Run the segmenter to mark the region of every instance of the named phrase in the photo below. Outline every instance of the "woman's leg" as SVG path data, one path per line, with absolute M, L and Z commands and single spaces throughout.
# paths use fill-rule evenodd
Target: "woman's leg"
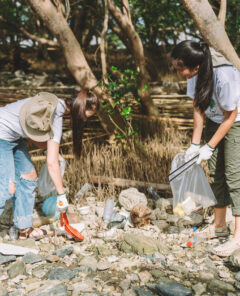
M 214 223 L 215 227 L 221 227 L 226 225 L 226 208 L 231 202 L 226 182 L 225 173 L 224 150 L 224 140 L 222 140 L 217 146 L 211 158 L 208 162 L 209 169 L 211 182 L 211 187 L 215 196 L 217 200 L 217 204 L 214 209 Z M 206 126 L 205 135 L 206 141 L 209 141 L 218 128 L 219 125 L 207 119 Z M 225 231 L 229 231 L 226 228 Z
M 13 153 L 13 148 L 15 147 L 16 143 L 14 142 L 10 142 L 3 140 L 0 139 L 0 216 L 4 210 L 5 205 L 6 201 L 14 196 L 16 186 L 15 183 L 15 171 Z
M 228 188 L 229 193 L 232 203 L 232 211 L 235 218 L 235 225 L 234 238 L 240 242 L 240 156 L 239 158 L 240 152 L 240 122 L 236 122 L 231 128 L 225 138 L 224 148 L 225 150 L 224 156 L 225 160 L 225 167 L 226 181 Z
M 226 211 L 227 207 L 221 208 L 216 208 L 215 206 L 214 211 L 214 217 L 215 217 L 214 221 L 214 225 L 217 227 L 221 227 L 225 225 L 226 225 Z M 226 229 L 225 231 L 227 231 Z
M 32 223 L 33 211 L 35 199 L 35 191 L 37 184 L 37 175 L 34 167 L 30 157 L 24 144 L 22 140 L 20 140 L 18 146 L 14 150 L 14 158 L 16 174 L 16 191 L 13 199 L 14 219 L 14 225 L 19 229 L 24 229 L 32 227 Z

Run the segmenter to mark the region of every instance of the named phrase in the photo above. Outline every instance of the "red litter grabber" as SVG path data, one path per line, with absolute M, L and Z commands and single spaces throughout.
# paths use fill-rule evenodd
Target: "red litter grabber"
M 68 203 L 66 198 L 66 194 L 62 194 L 57 197 L 57 211 L 61 212 L 60 213 L 60 226 L 63 227 L 66 232 L 67 233 L 71 235 L 76 241 L 82 241 L 84 240 L 84 236 L 76 229 L 70 225 L 67 217 L 66 212 L 68 207 Z

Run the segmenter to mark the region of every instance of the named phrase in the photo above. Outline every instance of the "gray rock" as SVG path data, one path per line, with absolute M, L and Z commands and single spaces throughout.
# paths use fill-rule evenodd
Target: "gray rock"
M 125 243 L 126 244 L 121 246 L 122 251 L 130 250 L 135 253 L 140 255 L 143 254 L 151 255 L 156 252 L 160 251 L 160 243 L 156 240 L 150 237 L 147 237 L 145 236 L 132 233 L 126 233 L 123 238 Z M 129 245 L 129 249 L 128 247 Z
M 66 269 L 62 267 L 58 267 L 51 270 L 48 276 L 48 279 L 53 280 L 70 280 L 77 276 L 77 273 L 68 269 Z
M 15 262 L 9 267 L 7 271 L 9 278 L 14 278 L 19 275 L 26 275 L 26 269 L 25 265 L 23 261 L 18 261 L 16 262 Z
M 138 296 L 153 296 L 153 294 L 145 290 L 138 288 L 136 288 L 135 291 Z
M 238 281 L 237 280 L 234 284 L 235 287 L 239 290 L 240 290 L 240 282 Z
M 8 226 L 14 225 L 13 224 L 13 214 L 12 203 L 12 199 L 9 199 L 5 204 L 4 210 L 0 217 L 0 228 L 1 230 L 1 225 Z
M 165 273 L 164 270 L 156 269 L 151 270 L 150 272 L 153 277 L 158 279 L 159 278 L 164 277 Z
M 159 208 L 155 208 L 157 209 L 153 210 L 152 215 L 152 220 L 166 220 L 168 215 L 167 214 L 165 211 L 159 209 Z
M 80 268 L 81 266 L 85 267 L 83 266 L 87 267 L 88 270 L 95 271 L 97 270 L 97 263 L 98 263 L 96 259 L 94 257 L 90 256 L 86 257 L 84 257 L 79 263 Z
M 210 281 L 214 279 L 214 274 L 210 272 L 205 271 L 201 271 L 199 272 L 199 276 L 198 278 L 203 281 L 206 282 Z
M 180 222 L 177 222 L 177 225 L 182 226 L 197 226 L 202 224 L 203 222 L 203 215 L 196 213 L 192 213 L 191 215 L 183 217 L 183 218 L 178 221 Z
M 122 280 L 119 284 L 119 287 L 124 291 L 128 290 L 129 289 L 131 284 L 131 280 L 127 279 Z
M 16 261 L 16 256 L 5 256 L 0 254 L 0 265 L 3 264 L 8 263 L 14 261 Z
M 232 253 L 229 258 L 229 262 L 232 266 L 237 267 L 239 268 L 240 266 L 240 249 L 238 249 Z
M 97 267 L 98 270 L 101 271 L 109 269 L 111 267 L 111 263 L 107 261 L 100 261 L 102 262 L 98 262 Z
M 240 271 L 235 274 L 235 279 L 238 281 L 240 281 Z
M 223 293 L 224 292 L 234 292 L 235 290 L 235 288 L 229 283 L 224 282 L 216 279 L 215 279 L 213 280 L 212 280 L 208 286 L 208 288 L 210 291 Z
M 53 295 L 60 296 L 68 296 L 66 286 L 62 283 L 58 281 L 49 281 L 49 282 L 38 289 L 35 290 L 28 294 L 28 296 L 49 296 Z
M 192 295 L 192 291 L 181 284 L 180 284 L 176 282 L 171 282 L 171 283 L 153 284 L 149 284 L 147 285 L 150 290 L 156 293 L 161 296 L 190 296 Z
M 0 284 L 0 296 L 8 296 L 7 288 Z
M 192 286 L 193 291 L 194 291 L 196 296 L 199 296 L 206 292 L 206 284 L 198 283 L 197 284 Z
M 142 204 L 146 206 L 147 204 L 147 199 L 144 193 L 139 192 L 138 189 L 134 188 L 127 188 L 129 189 L 122 190 L 119 196 L 119 200 L 118 200 L 121 206 L 128 211 L 131 211 L 134 206 L 138 204 Z
M 132 287 L 131 289 L 129 289 L 123 292 L 122 295 L 123 296 L 136 296 L 136 293 Z
M 61 249 L 59 249 L 53 252 L 53 254 L 58 256 L 59 257 L 63 258 L 68 255 L 71 255 L 74 249 L 73 246 L 67 246 Z
M 42 279 L 48 272 L 48 270 L 43 268 L 44 267 L 40 266 L 36 268 L 32 271 L 32 275 L 40 279 Z
M 160 230 L 164 232 L 165 231 L 169 228 L 170 225 L 164 220 L 156 220 L 151 222 L 153 223 L 153 224 L 157 226 Z
M 83 279 L 85 280 L 75 283 L 72 285 L 73 291 L 72 295 L 75 296 L 82 295 L 82 292 L 88 292 L 92 292 L 96 290 L 96 282 L 94 280 L 90 279 Z M 90 293 L 88 294 L 91 295 Z M 87 295 L 86 293 L 85 295 Z
M 137 274 L 133 273 L 129 274 L 127 274 L 126 278 L 132 282 L 139 282 L 139 278 Z
M 171 214 L 172 210 L 172 199 L 161 198 L 157 200 L 156 203 L 156 208 L 158 208 L 162 211 L 160 212 L 170 212 Z
M 42 261 L 41 255 L 40 257 L 38 254 L 35 254 L 30 252 L 26 254 L 25 254 L 22 259 L 25 264 L 31 264 L 36 263 Z

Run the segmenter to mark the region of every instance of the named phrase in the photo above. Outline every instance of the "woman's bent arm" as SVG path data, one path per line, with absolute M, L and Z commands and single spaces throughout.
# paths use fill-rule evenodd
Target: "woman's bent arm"
M 213 136 L 208 143 L 211 147 L 215 148 L 220 141 L 221 141 L 228 132 L 232 126 L 235 121 L 236 117 L 238 113 L 238 109 L 236 106 L 235 110 L 231 111 L 224 111 L 225 115 L 225 117 L 223 121 Z
M 198 108 L 194 107 L 193 116 L 194 122 L 194 126 L 192 139 L 192 143 L 196 144 L 200 144 L 203 128 L 205 118 L 205 114 L 201 113 L 201 112 Z

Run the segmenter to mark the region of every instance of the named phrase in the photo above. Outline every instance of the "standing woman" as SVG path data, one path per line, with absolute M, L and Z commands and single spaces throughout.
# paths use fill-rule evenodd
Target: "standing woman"
M 208 160 L 211 182 L 211 186 L 217 200 L 217 204 L 214 209 L 214 223 L 210 225 L 203 231 L 208 238 L 219 237 L 227 237 L 229 234 L 229 230 L 226 224 L 226 209 L 229 204 L 232 204 L 232 212 L 235 217 L 235 228 L 233 237 L 225 243 L 213 249 L 213 253 L 222 256 L 229 256 L 232 252 L 240 247 L 240 75 L 239 71 L 226 61 L 227 66 L 222 64 L 213 68 L 211 53 L 207 44 L 190 41 L 186 40 L 178 44 L 173 50 L 171 55 L 173 60 L 173 64 L 179 74 L 187 79 L 187 93 L 193 100 L 193 108 L 194 126 L 191 145 L 186 152 L 186 157 L 189 158 L 195 154 L 200 153 L 196 163 L 200 164 L 204 160 Z M 200 144 L 205 118 L 206 118 L 205 138 L 206 144 L 200 148 Z
M 42 149 L 47 149 L 47 164 L 49 173 L 59 197 L 67 202 L 66 196 L 63 185 L 59 163 L 59 145 L 61 140 L 62 130 L 63 115 L 69 115 L 72 123 L 73 141 L 73 151 L 76 158 L 79 159 L 82 151 L 82 140 L 83 128 L 85 121 L 97 111 L 99 105 L 97 97 L 91 91 L 83 90 L 75 98 L 65 99 L 60 99 L 52 93 L 42 92 L 31 98 L 23 99 L 0 108 L 0 216 L 4 209 L 6 200 L 13 198 L 13 206 L 14 226 L 18 229 L 19 239 L 35 238 L 42 238 L 46 233 L 42 229 L 32 228 L 32 221 L 35 196 L 35 189 L 37 185 L 37 175 L 34 167 L 23 140 L 25 138 L 29 140 Z

